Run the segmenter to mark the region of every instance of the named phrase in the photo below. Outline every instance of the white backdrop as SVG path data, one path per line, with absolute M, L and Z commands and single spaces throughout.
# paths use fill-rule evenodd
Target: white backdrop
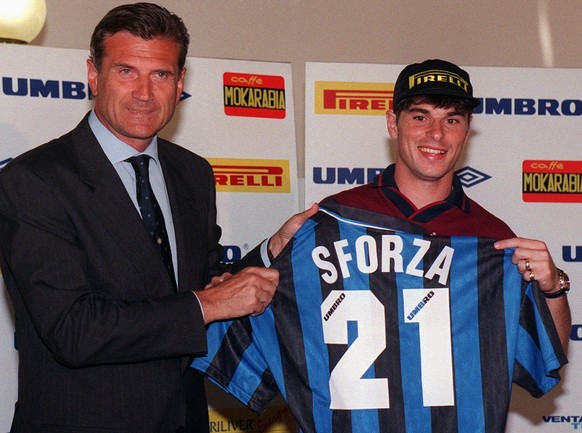
M 275 231 L 289 216 L 297 211 L 297 195 L 296 154 L 293 95 L 290 64 L 196 58 L 188 58 L 184 94 L 173 121 L 160 135 L 177 143 L 209 159 L 216 169 L 218 220 L 223 229 L 222 243 L 226 246 L 226 260 L 235 260 Z M 0 44 L 0 169 L 12 158 L 25 151 L 65 133 L 74 127 L 92 106 L 88 93 L 85 62 L 88 52 L 81 50 L 71 50 Z M 234 431 L 242 425 L 270 432 L 292 430 L 290 416 L 286 408 L 275 404 L 261 419 L 210 386 L 210 402 L 212 406 L 211 419 L 213 431 Z M 17 354 L 13 342 L 13 319 L 6 290 L 0 283 L 0 403 L 0 433 L 9 430 L 16 398 Z
M 557 265 L 567 270 L 574 283 L 570 296 L 574 323 L 570 352 L 570 365 L 563 369 L 564 382 L 547 396 L 538 401 L 515 389 L 508 426 L 508 432 L 563 432 L 582 429 L 576 394 L 582 383 L 582 375 L 575 367 L 580 357 L 582 332 L 577 281 L 582 280 L 582 233 L 580 229 L 582 190 L 564 195 L 543 196 L 537 193 L 522 196 L 522 172 L 580 173 L 582 154 L 580 147 L 582 104 L 579 100 L 582 74 L 579 70 L 468 67 L 478 97 L 489 98 L 484 105 L 489 112 L 474 114 L 473 135 L 460 165 L 468 194 L 508 222 L 519 235 L 546 240 Z M 187 58 L 186 94 L 172 123 L 160 134 L 208 158 L 215 167 L 220 167 L 218 191 L 219 222 L 224 229 L 223 242 L 228 248 L 228 258 L 235 259 L 275 230 L 298 206 L 294 120 L 290 64 L 195 58 Z M 394 159 L 382 115 L 390 103 L 392 86 L 402 65 L 358 65 L 308 63 L 306 73 L 306 158 L 305 203 L 316 201 L 334 192 L 364 182 Z M 86 85 L 85 51 L 6 45 L 0 45 L 0 169 L 11 158 L 73 128 L 91 106 Z M 5 290 L 1 286 L 0 313 L 0 432 L 9 430 L 16 393 L 17 353 L 13 346 L 13 320 Z M 211 405 L 229 410 L 211 412 L 214 431 L 237 431 L 237 425 L 227 420 L 246 420 L 252 431 L 294 431 L 286 408 L 277 405 L 261 420 L 211 388 Z M 254 88 L 269 89 L 263 102 L 271 108 L 243 107 Z M 324 90 L 357 91 L 353 93 L 328 92 L 328 108 L 322 99 Z
M 467 67 L 477 97 L 485 99 L 474 115 L 470 141 L 457 168 L 465 185 L 466 193 L 486 208 L 506 221 L 518 235 L 546 241 L 557 266 L 569 272 L 573 288 L 569 296 L 574 323 L 569 355 L 570 364 L 562 369 L 562 383 L 543 398 L 536 400 L 520 389 L 514 387 L 507 431 L 513 433 L 538 432 L 564 432 L 582 429 L 578 390 L 582 389 L 582 372 L 576 367 L 582 357 L 581 293 L 579 283 L 582 279 L 582 154 L 581 148 L 582 122 L 582 70 L 561 69 Z M 386 127 L 385 110 L 391 107 L 394 84 L 399 73 L 405 65 L 307 63 L 306 68 L 306 159 L 305 202 L 312 203 L 334 193 L 369 181 L 395 158 L 395 146 L 389 139 Z M 557 180 L 563 178 L 563 173 L 570 173 L 569 193 L 549 193 L 541 191 L 541 179 Z M 522 185 L 522 172 L 526 173 L 535 188 L 524 195 Z

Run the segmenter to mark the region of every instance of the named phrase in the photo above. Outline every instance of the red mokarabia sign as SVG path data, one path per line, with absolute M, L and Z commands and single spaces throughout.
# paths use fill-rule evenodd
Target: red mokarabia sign
M 286 115 L 285 86 L 284 76 L 275 76 L 241 73 L 225 72 L 223 76 L 224 102 L 224 106 L 225 114 L 231 116 L 238 116 L 283 119 Z
M 582 161 L 544 160 L 525 160 L 522 166 L 522 186 L 523 200 L 526 202 L 582 202 Z

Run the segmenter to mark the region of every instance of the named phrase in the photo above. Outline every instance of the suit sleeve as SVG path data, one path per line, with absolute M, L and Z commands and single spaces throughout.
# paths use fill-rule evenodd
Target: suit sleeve
M 245 255 L 245 256 L 236 262 L 232 265 L 231 272 L 234 273 L 238 272 L 245 268 L 250 266 L 261 267 L 265 267 L 265 264 L 261 256 L 261 244 L 259 244 Z
M 102 269 L 89 254 L 108 256 L 108 251 L 99 252 L 100 240 L 95 237 L 92 249 L 86 249 L 91 242 L 87 235 L 81 242 L 77 226 L 88 222 L 72 221 L 67 200 L 67 186 L 56 192 L 54 186 L 22 164 L 11 164 L 0 173 L 0 254 L 2 270 L 17 316 L 17 339 L 22 336 L 22 341 L 31 341 L 24 333 L 36 334 L 59 362 L 70 367 L 78 367 L 105 364 L 134 362 L 203 353 L 206 349 L 205 332 L 197 300 L 190 291 L 151 298 L 134 271 L 124 273 L 127 267 Z M 110 282 L 115 278 L 115 288 Z

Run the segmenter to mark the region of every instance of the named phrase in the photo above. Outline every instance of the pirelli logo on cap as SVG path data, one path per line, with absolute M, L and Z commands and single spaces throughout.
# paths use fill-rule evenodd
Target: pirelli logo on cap
M 237 116 L 282 119 L 286 118 L 285 80 L 283 76 L 274 76 L 242 73 L 224 72 L 223 77 L 224 107 L 225 114 L 231 116 Z
M 438 82 L 449 83 L 458 86 L 466 92 L 468 92 L 469 83 L 460 76 L 456 74 L 452 73 L 448 71 L 438 70 L 428 70 L 417 74 L 411 75 L 408 80 L 409 84 L 409 89 L 411 89 L 417 85 L 418 85 L 430 82 Z
M 540 160 L 525 160 L 522 166 L 522 182 L 523 200 L 526 202 L 557 202 L 561 203 L 568 202 L 582 202 L 582 161 Z
M 216 188 L 217 192 L 257 192 L 264 193 L 290 193 L 290 181 L 289 160 L 253 159 L 217 158 L 207 158 L 213 168 Z
M 394 89 L 394 83 L 339 82 L 315 81 L 315 114 L 374 115 L 385 115 L 386 111 L 392 109 Z

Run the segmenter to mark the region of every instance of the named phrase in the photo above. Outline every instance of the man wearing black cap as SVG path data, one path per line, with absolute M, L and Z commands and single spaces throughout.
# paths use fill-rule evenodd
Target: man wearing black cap
M 454 173 L 454 168 L 469 137 L 472 111 L 480 102 L 473 96 L 473 90 L 468 73 L 456 65 L 446 61 L 434 59 L 409 65 L 402 70 L 395 84 L 393 110 L 387 112 L 387 124 L 389 135 L 398 144 L 398 156 L 395 164 L 391 165 L 372 183 L 341 192 L 327 199 L 341 204 L 382 213 L 405 219 L 435 235 L 452 236 L 474 236 L 498 239 L 496 249 L 515 248 L 513 259 L 525 281 L 536 280 L 545 297 L 565 352 L 568 346 L 571 318 L 567 295 L 570 286 L 567 274 L 556 267 L 545 243 L 541 241 L 516 237 L 513 231 L 502 221 L 465 195 L 459 179 Z
M 256 412 L 261 412 L 280 391 L 303 432 L 343 433 L 348 432 L 476 432 L 499 433 L 504 431 L 513 382 L 538 397 L 552 389 L 560 380 L 559 369 L 568 362 L 565 355 L 571 318 L 566 294 L 570 286 L 566 274 L 556 268 L 544 243 L 517 237 L 507 225 L 466 196 L 453 169 L 469 136 L 472 110 L 477 106 L 468 73 L 447 61 L 431 60 L 406 67 L 399 76 L 394 91 L 394 110 L 387 113 L 388 131 L 399 148 L 396 163 L 388 167 L 374 182 L 331 196 L 321 202 L 321 211 L 302 226 L 272 264 L 282 276 L 268 313 L 256 318 L 214 323 L 208 327 L 209 355 L 195 359 L 193 365 Z M 531 281 L 537 279 L 541 292 L 535 289 Z M 499 252 L 494 249 L 516 248 L 512 251 Z

